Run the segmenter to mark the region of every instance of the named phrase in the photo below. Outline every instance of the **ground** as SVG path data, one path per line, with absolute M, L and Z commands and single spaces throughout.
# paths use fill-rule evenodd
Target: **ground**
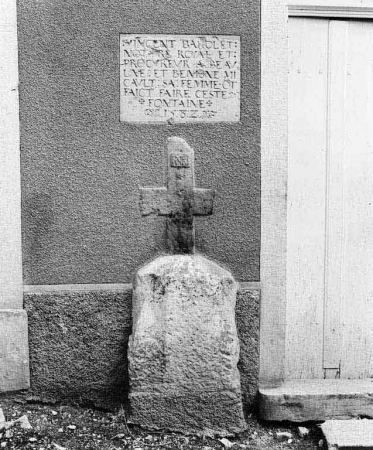
M 180 434 L 167 432 L 150 432 L 127 423 L 125 411 L 121 408 L 115 412 L 110 412 L 70 405 L 43 402 L 39 399 L 31 397 L 26 394 L 0 395 L 0 406 L 7 421 L 13 421 L 26 414 L 32 429 L 23 429 L 19 423 L 0 431 L 0 449 L 71 450 L 111 450 L 120 449 L 143 450 L 157 449 L 170 450 L 188 450 L 192 449 L 211 450 L 231 448 L 233 450 L 250 449 L 257 450 L 261 449 L 276 450 L 284 449 L 289 450 L 303 450 L 326 449 L 320 429 L 315 425 L 305 425 L 310 433 L 304 437 L 300 437 L 297 426 L 289 424 L 270 424 L 261 422 L 253 415 L 247 416 L 248 430 L 240 435 L 224 440 L 186 436 Z M 291 433 L 291 436 L 278 434 L 282 432 Z

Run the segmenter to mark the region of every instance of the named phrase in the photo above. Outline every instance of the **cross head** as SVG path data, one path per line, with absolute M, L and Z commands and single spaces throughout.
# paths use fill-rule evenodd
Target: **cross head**
M 157 188 L 140 188 L 140 206 L 141 216 L 154 215 L 166 216 L 167 232 L 167 239 L 170 250 L 174 253 L 181 253 L 190 254 L 195 252 L 195 239 L 194 216 L 211 215 L 213 210 L 213 202 L 215 195 L 215 191 L 210 189 L 201 189 L 195 188 L 194 173 L 194 151 L 184 140 L 178 137 L 170 137 L 168 141 L 168 145 L 165 154 L 165 164 L 167 175 L 167 187 Z

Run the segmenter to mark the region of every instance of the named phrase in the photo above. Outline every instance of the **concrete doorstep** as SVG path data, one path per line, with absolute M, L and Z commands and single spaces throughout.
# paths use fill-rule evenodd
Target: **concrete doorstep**
M 356 449 L 373 450 L 373 420 L 364 419 L 362 420 L 328 420 L 321 425 L 321 427 L 328 445 L 328 450 L 349 450 Z

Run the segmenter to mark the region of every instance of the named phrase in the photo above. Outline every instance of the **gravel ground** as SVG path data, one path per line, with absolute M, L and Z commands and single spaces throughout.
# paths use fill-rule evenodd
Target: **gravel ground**
M 233 450 L 246 449 L 266 449 L 273 450 L 286 449 L 290 450 L 295 449 L 303 450 L 326 449 L 322 434 L 316 425 L 305 425 L 309 431 L 308 435 L 301 437 L 297 426 L 288 424 L 271 424 L 260 422 L 253 416 L 247 417 L 248 430 L 234 438 L 222 439 L 201 438 L 166 432 L 151 432 L 127 423 L 123 408 L 114 413 L 70 405 L 58 404 L 46 404 L 25 394 L 0 396 L 0 407 L 5 417 L 6 425 L 2 424 L 0 410 L 0 449 L 75 450 L 85 449 L 100 450 L 129 449 L 133 450 L 176 449 L 187 450 L 191 449 L 212 450 L 219 449 L 223 450 L 229 448 Z M 22 419 L 18 422 L 11 423 L 25 415 L 28 420 Z

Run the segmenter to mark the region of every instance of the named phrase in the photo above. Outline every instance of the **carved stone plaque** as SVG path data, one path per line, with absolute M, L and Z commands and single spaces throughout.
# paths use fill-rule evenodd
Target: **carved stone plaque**
M 120 34 L 120 120 L 125 122 L 140 123 L 187 123 L 210 122 L 238 122 L 240 118 L 240 37 L 223 35 L 148 35 Z

